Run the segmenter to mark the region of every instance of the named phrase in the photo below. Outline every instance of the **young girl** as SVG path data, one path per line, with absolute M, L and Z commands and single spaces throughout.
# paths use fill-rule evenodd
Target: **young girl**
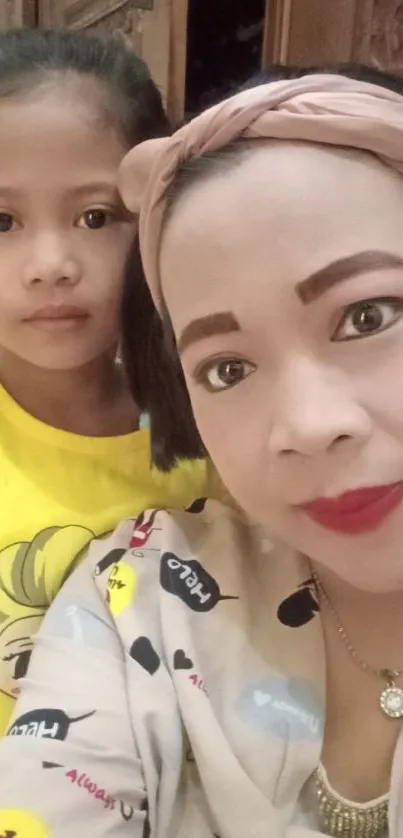
M 120 200 L 116 186 L 118 166 L 128 148 L 143 140 L 168 133 L 168 126 L 159 95 L 143 63 L 121 42 L 64 32 L 20 31 L 0 34 L 0 612 L 0 731 L 4 730 L 21 677 L 25 674 L 31 651 L 32 636 L 53 597 L 94 534 L 100 535 L 112 530 L 120 518 L 150 505 L 188 504 L 204 483 L 204 466 L 184 466 L 165 476 L 150 470 L 149 431 L 139 430 L 140 408 L 145 406 L 149 370 L 146 343 L 152 308 L 143 286 L 134 249 L 135 224 Z M 138 338 L 132 333 L 137 352 L 132 379 L 135 402 L 130 394 L 122 366 L 116 363 L 125 273 L 133 285 L 125 305 L 142 323 Z
M 153 512 L 122 524 L 107 544 L 101 542 L 65 585 L 44 621 L 8 737 L 0 743 L 0 827 L 5 835 L 70 838 L 73 834 L 138 838 L 307 838 L 326 834 L 348 838 L 403 838 L 403 401 L 400 383 L 403 354 L 403 97 L 381 73 L 368 82 L 326 73 L 276 81 L 248 90 L 210 110 L 171 138 L 151 141 L 130 152 L 122 169 L 122 193 L 133 211 L 142 189 L 140 236 L 146 275 L 166 333 L 172 367 L 171 404 L 186 398 L 179 372 L 179 354 L 192 409 L 182 418 L 189 454 L 207 449 L 239 506 L 231 509 L 213 501 L 194 503 L 188 512 Z M 174 426 L 155 442 L 159 463 L 166 467 L 176 459 Z M 153 407 L 153 434 L 162 405 L 156 390 Z

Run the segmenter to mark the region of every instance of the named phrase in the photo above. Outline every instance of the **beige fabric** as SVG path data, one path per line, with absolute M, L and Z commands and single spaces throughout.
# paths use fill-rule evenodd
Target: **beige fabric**
M 50 609 L 40 631 L 9 736 L 0 743 L 0 835 L 22 838 L 218 838 L 317 838 L 319 831 L 300 825 L 305 784 L 318 764 L 322 743 L 325 679 L 321 623 L 306 561 L 283 548 L 274 547 L 234 511 L 210 500 L 203 510 L 196 506 L 193 512 L 148 514 L 138 522 L 125 521 L 109 540 L 94 544 L 90 557 L 67 582 Z M 390 838 L 403 836 L 403 737 L 397 745 L 392 779 Z
M 272 138 L 331 144 L 367 150 L 378 155 L 401 172 L 403 168 L 403 96 L 378 86 L 335 75 L 316 74 L 298 79 L 274 82 L 241 93 L 208 110 L 175 133 L 173 137 L 146 141 L 132 149 L 123 162 L 121 172 L 121 191 L 126 204 L 134 212 L 140 212 L 139 230 L 141 250 L 146 276 L 157 307 L 161 306 L 159 267 L 159 251 L 162 222 L 165 210 L 164 196 L 178 166 L 182 161 L 228 145 L 232 141 L 239 138 L 251 139 Z

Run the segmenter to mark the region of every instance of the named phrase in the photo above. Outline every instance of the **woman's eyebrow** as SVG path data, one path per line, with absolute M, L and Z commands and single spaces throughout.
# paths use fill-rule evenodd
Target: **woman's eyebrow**
M 304 304 L 308 304 L 316 300 L 333 286 L 367 272 L 372 272 L 383 269 L 394 269 L 403 267 L 403 258 L 390 252 L 384 251 L 370 250 L 357 253 L 334 261 L 313 273 L 307 278 L 297 284 L 295 289 L 298 296 Z
M 180 355 L 191 345 L 214 335 L 227 334 L 240 331 L 240 324 L 231 312 L 217 312 L 191 321 L 184 329 L 178 341 L 178 351 Z

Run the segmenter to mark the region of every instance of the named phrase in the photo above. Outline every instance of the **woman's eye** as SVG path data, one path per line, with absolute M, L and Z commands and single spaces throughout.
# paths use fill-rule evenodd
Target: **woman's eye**
M 93 208 L 84 212 L 80 219 L 79 227 L 80 225 L 92 230 L 98 230 L 103 228 L 111 222 L 113 215 L 110 210 L 100 209 Z
M 212 362 L 200 369 L 196 376 L 199 381 L 211 392 L 216 392 L 229 389 L 240 383 L 255 371 L 256 367 L 250 363 L 239 359 L 230 358 Z
M 16 223 L 14 218 L 11 214 L 2 212 L 4 213 L 0 213 L 0 233 L 4 233 L 9 232 L 14 230 Z
M 353 304 L 347 308 L 332 338 L 333 341 L 344 341 L 361 338 L 379 333 L 385 330 L 391 326 L 402 316 L 403 310 L 403 300 L 399 298 L 378 298 Z

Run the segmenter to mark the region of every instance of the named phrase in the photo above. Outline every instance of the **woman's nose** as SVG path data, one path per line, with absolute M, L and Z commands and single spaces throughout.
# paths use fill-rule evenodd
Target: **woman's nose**
M 271 424 L 269 443 L 271 453 L 275 455 L 298 454 L 308 457 L 318 456 L 345 442 L 361 444 L 367 440 L 371 430 L 369 418 L 365 410 L 359 403 L 351 383 L 342 372 L 309 359 L 300 359 L 288 367 L 279 378 L 274 398 L 274 419 Z

